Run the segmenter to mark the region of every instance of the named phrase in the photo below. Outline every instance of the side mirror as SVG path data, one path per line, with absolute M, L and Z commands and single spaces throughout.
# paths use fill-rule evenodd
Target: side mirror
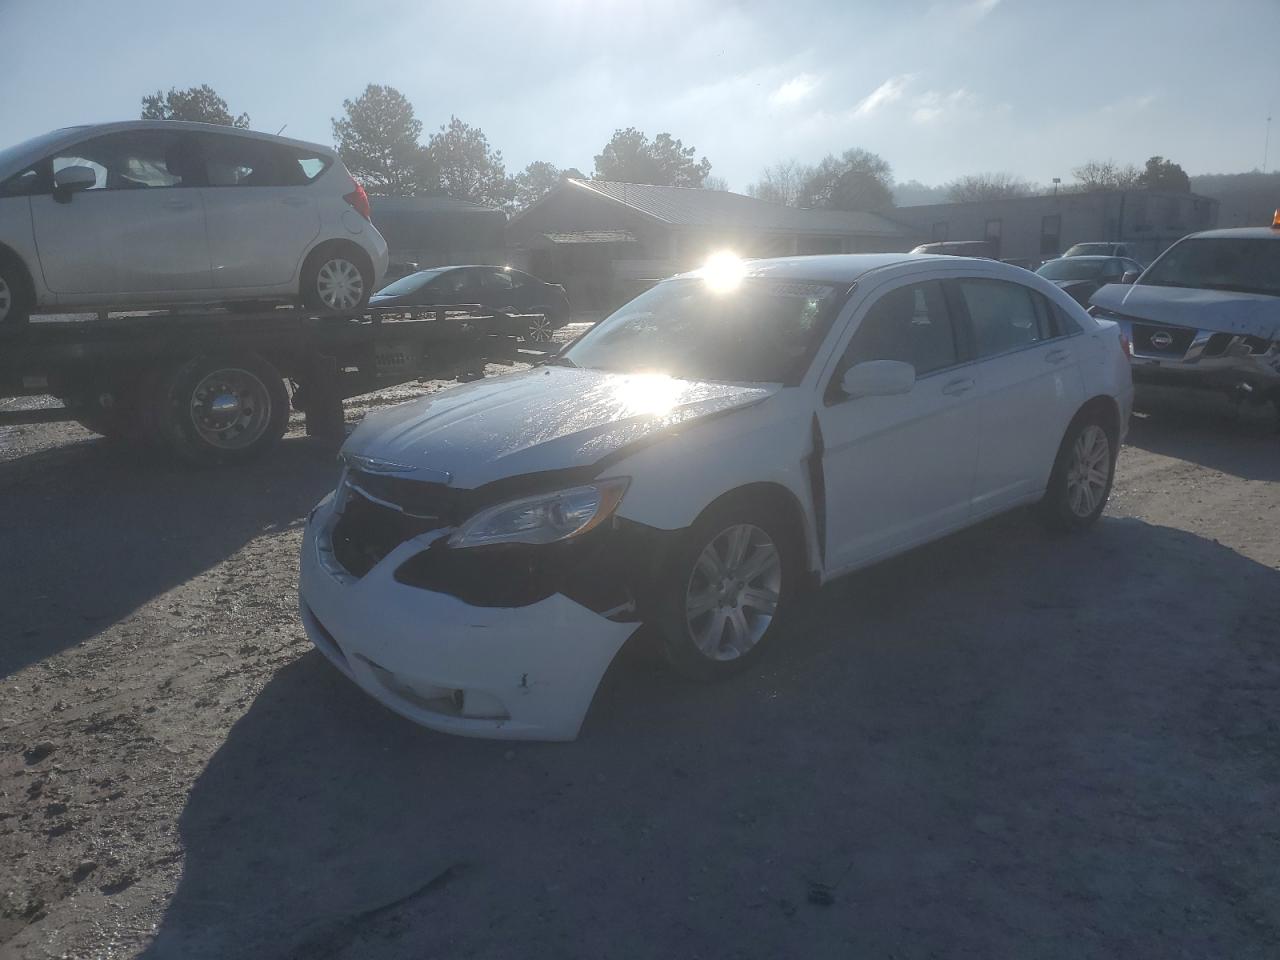
M 81 165 L 64 167 L 54 174 L 54 197 L 61 202 L 68 202 L 72 194 L 94 187 L 97 182 L 97 174 L 92 167 Z
M 1120 284 L 1131 284 L 1135 282 L 1141 274 L 1137 271 L 1130 270 L 1125 272 L 1120 279 Z
M 893 360 L 870 360 L 855 364 L 846 371 L 841 380 L 841 389 L 847 397 L 884 396 L 906 394 L 913 389 L 916 379 L 915 366 L 905 362 Z

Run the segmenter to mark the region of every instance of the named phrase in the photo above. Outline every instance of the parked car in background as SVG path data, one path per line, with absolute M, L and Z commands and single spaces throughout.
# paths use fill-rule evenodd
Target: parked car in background
M 527 336 L 531 341 L 546 342 L 552 339 L 554 331 L 569 321 L 570 306 L 563 286 L 545 281 L 506 266 L 486 266 L 468 265 L 440 267 L 416 272 L 385 286 L 371 298 L 370 305 L 381 307 L 402 307 L 457 304 L 477 304 L 492 311 L 539 315 L 528 323 Z
M 1133 255 L 1128 244 L 1112 242 L 1084 242 L 1074 244 L 1062 254 L 1063 258 L 1073 257 L 1090 256 L 1119 257 L 1132 259 Z
M 1090 296 L 1102 286 L 1111 283 L 1133 283 L 1142 272 L 1141 265 L 1131 259 L 1105 256 L 1062 257 L 1047 262 L 1034 272 L 1055 284 L 1083 306 L 1088 306 Z
M 22 323 L 32 311 L 95 310 L 251 301 L 301 301 L 317 311 L 347 313 L 360 309 L 380 281 L 387 264 L 387 245 L 370 221 L 368 197 L 331 148 L 217 125 L 168 121 L 131 121 L 60 129 L 0 151 L 0 323 Z
M 1131 285 L 1102 286 L 1091 298 L 1093 316 L 1118 322 L 1131 345 L 1134 376 L 1138 380 L 1219 389 L 1237 398 L 1280 403 L 1280 210 L 1273 228 L 1224 229 L 1193 234 L 1172 245 Z
M 311 513 L 301 549 L 300 616 L 313 642 L 343 673 L 392 709 L 428 727 L 473 736 L 563 739 L 575 737 L 598 683 L 616 652 L 641 623 L 652 625 L 673 668 L 699 678 L 743 669 L 777 637 L 805 585 L 827 581 L 1017 506 L 1035 504 L 1052 527 L 1077 531 L 1095 522 L 1106 502 L 1132 402 L 1131 377 L 1116 325 L 1094 319 L 1053 284 L 1021 269 L 991 261 L 881 254 L 722 262 L 660 283 L 610 315 L 544 367 L 451 389 L 366 417 L 345 444 L 340 483 Z
M 916 254 L 927 254 L 996 259 L 997 250 L 995 244 L 986 240 L 974 240 L 972 241 L 947 241 L 933 242 L 919 245 L 910 252 Z

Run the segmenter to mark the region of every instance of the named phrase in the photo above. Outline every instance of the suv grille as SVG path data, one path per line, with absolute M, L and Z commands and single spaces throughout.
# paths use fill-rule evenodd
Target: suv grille
M 1194 338 L 1196 331 L 1184 327 L 1168 326 L 1134 323 L 1132 327 L 1134 352 L 1146 355 L 1164 356 L 1172 358 L 1180 358 L 1186 353 Z M 1154 336 L 1156 343 L 1151 342 Z

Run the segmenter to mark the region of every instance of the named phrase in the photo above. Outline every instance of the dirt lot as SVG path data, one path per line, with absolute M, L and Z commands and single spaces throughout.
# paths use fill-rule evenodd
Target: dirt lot
M 0 956 L 197 958 L 586 957 L 1280 957 L 1280 443 L 1270 419 L 1156 395 L 1135 420 L 1108 516 L 1086 537 L 1050 540 L 1025 514 L 1011 515 L 830 587 L 813 598 L 787 645 L 752 674 L 706 689 L 664 674 L 642 642 L 629 645 L 610 672 L 577 743 L 515 745 L 453 739 L 415 728 L 362 695 L 309 648 L 295 614 L 296 551 L 307 510 L 336 480 L 333 453 L 293 433 L 271 460 L 234 472 L 192 472 L 59 425 L 7 431 L 0 446 Z

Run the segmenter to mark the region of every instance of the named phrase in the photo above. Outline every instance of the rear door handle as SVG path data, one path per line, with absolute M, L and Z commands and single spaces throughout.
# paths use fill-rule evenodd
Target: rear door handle
M 298 197 L 289 196 L 282 198 L 282 202 L 287 205 L 294 206 L 302 206 L 308 203 L 306 199 Z
M 1059 364 L 1069 359 L 1069 351 L 1060 348 L 1049 351 L 1045 356 L 1045 361 L 1052 364 Z
M 971 390 L 975 385 L 974 380 L 967 378 L 961 378 L 947 383 L 942 389 L 942 393 L 949 396 L 959 396 Z

